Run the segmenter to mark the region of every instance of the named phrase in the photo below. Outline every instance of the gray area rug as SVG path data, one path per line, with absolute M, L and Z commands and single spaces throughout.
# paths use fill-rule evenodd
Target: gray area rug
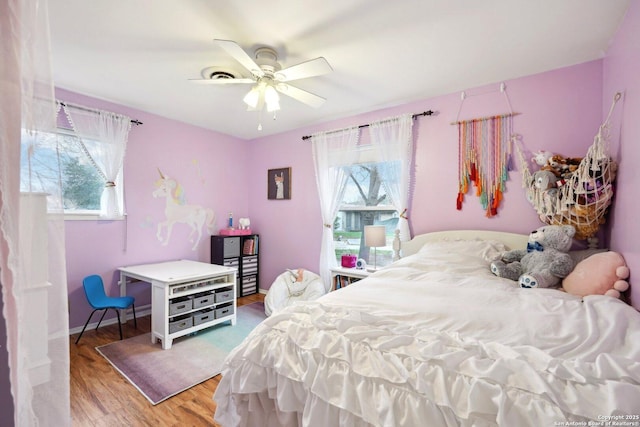
M 154 405 L 155 405 L 220 373 L 225 358 L 232 349 L 243 341 L 254 328 L 265 318 L 263 303 L 258 302 L 238 307 L 236 325 L 232 326 L 226 322 L 198 332 L 192 335 L 175 339 L 171 348 L 163 351 L 160 343 L 152 344 L 149 333 L 98 347 L 95 349 L 104 357 L 131 383 Z

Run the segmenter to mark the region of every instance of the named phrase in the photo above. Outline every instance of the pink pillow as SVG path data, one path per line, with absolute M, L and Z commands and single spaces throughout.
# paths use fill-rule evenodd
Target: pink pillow
M 629 270 L 622 255 L 616 252 L 609 251 L 594 254 L 586 258 L 578 263 L 573 270 L 563 281 L 563 288 L 566 292 L 577 296 L 598 295 L 608 295 L 619 298 L 621 294 L 629 288 L 629 284 L 626 280 L 629 276 Z

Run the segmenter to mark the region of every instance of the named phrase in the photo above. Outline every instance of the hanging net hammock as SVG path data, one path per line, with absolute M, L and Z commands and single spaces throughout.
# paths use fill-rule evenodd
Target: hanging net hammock
M 529 200 L 536 210 L 542 222 L 551 225 L 573 225 L 576 230 L 575 238 L 581 240 L 589 239 L 596 234 L 600 226 L 605 223 L 605 217 L 612 200 L 614 192 L 613 183 L 616 175 L 617 165 L 608 155 L 609 132 L 610 118 L 616 103 L 622 96 L 617 92 L 608 115 L 598 132 L 586 155 L 571 174 L 557 181 L 552 189 L 537 188 L 536 183 L 535 171 L 532 175 L 528 164 L 519 145 L 515 144 L 522 170 L 522 182 Z

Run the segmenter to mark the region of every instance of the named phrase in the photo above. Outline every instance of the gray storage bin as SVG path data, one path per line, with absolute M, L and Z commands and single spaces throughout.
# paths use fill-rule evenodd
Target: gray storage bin
M 244 296 L 249 294 L 253 294 L 257 292 L 256 285 L 257 281 L 257 277 L 255 276 L 249 276 L 243 278 L 242 289 L 242 295 Z
M 207 293 L 205 294 L 200 294 L 196 295 L 193 299 L 193 309 L 197 309 L 202 307 L 209 306 L 215 303 L 215 295 L 212 293 Z
M 220 303 L 233 300 L 233 290 L 226 290 L 224 291 L 219 291 L 215 293 L 215 303 Z
M 174 315 L 182 313 L 191 310 L 193 306 L 192 303 L 192 299 L 188 297 L 182 298 L 177 298 L 170 300 L 169 309 L 169 315 Z
M 251 257 L 247 257 L 243 258 L 242 267 L 242 275 L 244 276 L 252 274 L 257 274 L 258 268 L 258 258 L 257 256 L 253 256 Z
M 239 257 L 240 255 L 240 237 L 233 237 L 224 239 L 223 256 L 224 258 Z
M 169 320 L 169 334 L 174 333 L 182 330 L 187 329 L 193 326 L 193 318 L 190 316 L 179 316 Z
M 198 325 L 212 321 L 215 319 L 215 311 L 212 309 L 206 309 L 208 310 L 204 310 L 194 313 L 193 318 L 193 326 L 198 326 Z
M 230 306 L 226 306 L 219 308 L 215 309 L 215 317 L 216 319 L 232 315 L 234 313 L 234 309 L 233 305 L 228 305 Z
M 225 259 L 223 263 L 224 266 L 229 267 L 233 267 L 238 268 L 239 266 L 239 258 L 231 258 L 229 259 Z
M 256 255 L 252 256 L 245 256 L 243 259 L 243 266 L 246 265 L 253 265 L 257 266 L 258 262 L 258 256 Z

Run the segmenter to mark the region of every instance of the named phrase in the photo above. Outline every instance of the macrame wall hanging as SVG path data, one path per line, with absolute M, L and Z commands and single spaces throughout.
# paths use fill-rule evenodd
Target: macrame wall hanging
M 608 155 L 610 120 L 616 104 L 621 98 L 621 93 L 616 93 L 607 117 L 600 127 L 585 157 L 572 169 L 565 168 L 561 177 L 553 178 L 553 174 L 549 175 L 548 168 L 532 172 L 520 146 L 516 144 L 522 171 L 522 182 L 527 194 L 528 199 L 535 209 L 543 223 L 551 225 L 573 225 L 576 229 L 575 239 L 588 240 L 590 247 L 597 247 L 597 238 L 594 237 L 600 226 L 605 223 L 606 214 L 612 201 L 614 190 L 613 184 L 618 166 Z M 551 176 L 551 185 L 547 184 L 548 180 L 542 177 Z
M 513 133 L 513 117 L 520 113 L 513 113 L 504 82 L 500 86 L 500 92 L 503 93 L 509 107 L 509 113 L 495 116 L 471 119 L 462 121 L 458 120 L 462 106 L 467 95 L 463 92 L 456 122 L 451 124 L 458 126 L 458 172 L 459 190 L 456 202 L 456 209 L 461 210 L 465 195 L 469 190 L 471 184 L 475 189 L 475 194 L 478 198 L 488 218 L 497 215 L 502 198 L 511 164 L 511 141 Z

